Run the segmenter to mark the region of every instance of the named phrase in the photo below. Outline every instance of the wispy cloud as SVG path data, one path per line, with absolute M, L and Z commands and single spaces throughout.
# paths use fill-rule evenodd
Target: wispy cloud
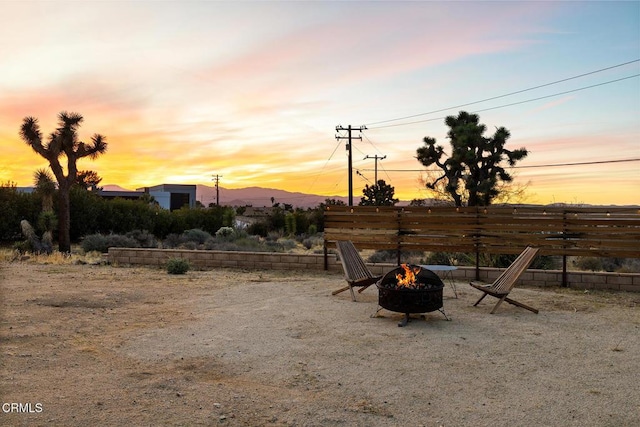
M 226 186 L 273 185 L 290 190 L 333 194 L 346 191 L 346 161 L 343 141 L 335 152 L 334 125 L 341 124 L 361 125 L 351 120 L 387 119 L 451 105 L 452 100 L 471 101 L 540 82 L 538 70 L 568 69 L 580 60 L 591 69 L 597 55 L 571 47 L 573 62 L 569 66 L 561 61 L 568 48 L 563 38 L 576 33 L 576 25 L 583 25 L 581 5 L 532 2 L 475 3 L 465 2 L 325 2 L 243 3 L 221 2 L 97 3 L 12 2 L 0 4 L 0 53 L 4 61 L 0 73 L 0 137 L 10 156 L 0 159 L 0 179 L 30 184 L 33 169 L 45 163 L 18 138 L 19 125 L 27 114 L 39 118 L 45 135 L 56 127 L 56 115 L 63 110 L 82 112 L 85 118 L 80 137 L 87 139 L 95 132 L 106 135 L 110 151 L 96 161 L 83 163 L 80 167 L 96 169 L 105 181 L 130 188 L 170 181 L 210 183 L 211 173 L 223 173 Z M 613 145 L 624 152 L 634 150 L 629 141 L 637 140 L 640 124 L 632 123 L 633 105 L 626 101 L 624 110 L 598 112 L 603 122 L 584 131 L 586 121 L 593 122 L 594 113 L 570 96 L 528 109 L 522 116 L 481 115 L 486 124 L 514 125 L 513 144 L 532 149 L 527 162 L 553 162 L 559 159 L 607 157 Z M 394 169 L 420 169 L 414 157 L 424 135 L 435 136 L 446 146 L 446 128 L 441 121 L 368 133 L 375 145 L 366 140 L 354 142 L 355 167 L 369 168 L 373 165 L 358 158 L 368 154 L 388 154 L 380 173 L 402 198 L 421 197 L 417 172 L 385 172 Z M 550 186 L 532 170 L 524 175 Z M 616 36 L 610 44 L 629 43 L 628 37 Z M 368 182 L 359 177 L 355 181 L 362 186 Z M 625 128 L 619 135 L 611 130 Z

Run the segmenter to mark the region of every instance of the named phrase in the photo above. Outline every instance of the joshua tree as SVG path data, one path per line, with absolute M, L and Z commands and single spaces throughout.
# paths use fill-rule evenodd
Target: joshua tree
M 509 131 L 503 127 L 498 128 L 492 137 L 484 137 L 485 125 L 479 123 L 479 116 L 462 111 L 456 116 L 448 116 L 444 122 L 450 127 L 448 134 L 451 145 L 451 155 L 445 161 L 441 160 L 445 156 L 444 149 L 441 145 L 436 145 L 436 139 L 429 137 L 424 137 L 424 146 L 417 149 L 417 159 L 426 167 L 435 165 L 442 170 L 442 174 L 433 181 L 426 183 L 427 187 L 433 190 L 445 192 L 452 198 L 457 206 L 462 206 L 466 197 L 469 206 L 489 205 L 501 193 L 501 183 L 511 183 L 513 178 L 502 165 L 505 161 L 511 168 L 520 160 L 526 157 L 529 152 L 524 148 L 517 149 L 512 151 L 505 148 L 506 143 L 510 135 Z
M 48 142 L 43 143 L 39 124 L 37 118 L 31 117 L 25 117 L 20 130 L 20 135 L 24 142 L 31 146 L 33 150 L 47 160 L 58 183 L 58 240 L 60 252 L 68 253 L 71 249 L 70 236 L 70 200 L 69 195 L 72 185 L 76 183 L 78 171 L 76 163 L 80 159 L 84 157 L 96 158 L 107 150 L 107 144 L 104 137 L 98 133 L 93 135 L 91 144 L 86 144 L 78 139 L 77 131 L 83 120 L 82 115 L 75 113 L 62 112 L 58 115 L 59 127 L 49 135 Z M 67 161 L 66 175 L 63 167 L 60 162 L 60 156 L 66 157 Z

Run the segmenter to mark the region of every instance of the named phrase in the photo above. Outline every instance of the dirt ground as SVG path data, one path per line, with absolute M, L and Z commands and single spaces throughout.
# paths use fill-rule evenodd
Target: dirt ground
M 81 265 L 46 265 L 28 262 L 0 262 L 0 389 L 2 404 L 0 425 L 113 426 L 175 425 L 284 426 L 635 426 L 640 425 L 640 394 L 638 388 L 640 364 L 640 294 L 573 291 L 564 289 L 514 289 L 512 297 L 540 309 L 539 315 L 504 303 L 495 315 L 488 314 L 495 300 L 472 306 L 480 292 L 463 283 L 458 283 L 458 300 L 447 284 L 443 306 L 451 321 L 436 311 L 413 319 L 405 328 L 397 326 L 403 315 L 382 310 L 376 318 L 377 288 L 368 288 L 354 304 L 347 291 L 332 297 L 331 291 L 344 285 L 340 274 L 233 270 L 192 271 L 183 276 L 173 276 L 160 269 Z

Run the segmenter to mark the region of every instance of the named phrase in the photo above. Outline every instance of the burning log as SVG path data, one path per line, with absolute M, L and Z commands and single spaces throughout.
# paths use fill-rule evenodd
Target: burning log
M 444 284 L 437 274 L 427 269 L 408 264 L 404 264 L 387 273 L 377 284 L 379 292 L 379 303 L 380 307 L 396 312 L 405 313 L 405 319 L 397 326 L 404 326 L 409 321 L 409 313 L 424 313 L 439 310 L 449 320 L 443 309 L 443 294 Z

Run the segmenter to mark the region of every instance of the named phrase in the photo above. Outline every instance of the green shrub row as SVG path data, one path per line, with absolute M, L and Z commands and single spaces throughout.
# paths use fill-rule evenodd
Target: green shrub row
M 71 240 L 78 243 L 83 237 L 95 234 L 109 235 L 114 234 L 124 235 L 135 230 L 147 230 L 153 236 L 163 239 L 171 233 L 179 233 L 191 229 L 200 229 L 214 234 L 220 227 L 233 225 L 235 211 L 231 207 L 187 208 L 173 211 L 169 211 L 141 200 L 127 200 L 118 198 L 111 200 L 104 199 L 96 194 L 80 188 L 73 188 L 70 194 Z M 42 197 L 36 193 L 20 193 L 14 186 L 0 185 L 0 241 L 9 242 L 22 240 L 20 222 L 23 218 L 36 227 L 36 234 L 40 235 L 45 231 L 44 227 L 48 226 L 46 219 L 41 217 Z M 57 210 L 57 196 L 54 196 L 54 210 Z
M 186 230 L 199 229 L 213 235 L 222 227 L 234 226 L 235 208 L 219 206 L 188 208 L 172 211 L 165 210 L 146 200 L 105 199 L 80 187 L 72 188 L 70 195 L 71 237 L 72 242 L 79 242 L 83 237 L 95 234 L 109 235 L 114 234 L 124 235 L 135 230 L 146 230 L 156 238 L 163 239 L 172 234 L 181 234 Z M 16 187 L 9 184 L 0 184 L 0 242 L 10 242 L 21 240 L 20 221 L 24 219 L 36 227 L 36 234 L 41 235 L 57 211 L 57 194 L 53 197 L 54 212 L 51 218 L 41 218 L 42 196 L 36 193 L 26 193 L 17 191 Z M 248 234 L 266 237 L 272 232 L 283 233 L 288 236 L 301 235 L 312 236 L 323 229 L 323 208 L 321 204 L 318 208 L 304 210 L 274 206 L 270 215 L 261 221 L 253 224 L 246 230 Z

